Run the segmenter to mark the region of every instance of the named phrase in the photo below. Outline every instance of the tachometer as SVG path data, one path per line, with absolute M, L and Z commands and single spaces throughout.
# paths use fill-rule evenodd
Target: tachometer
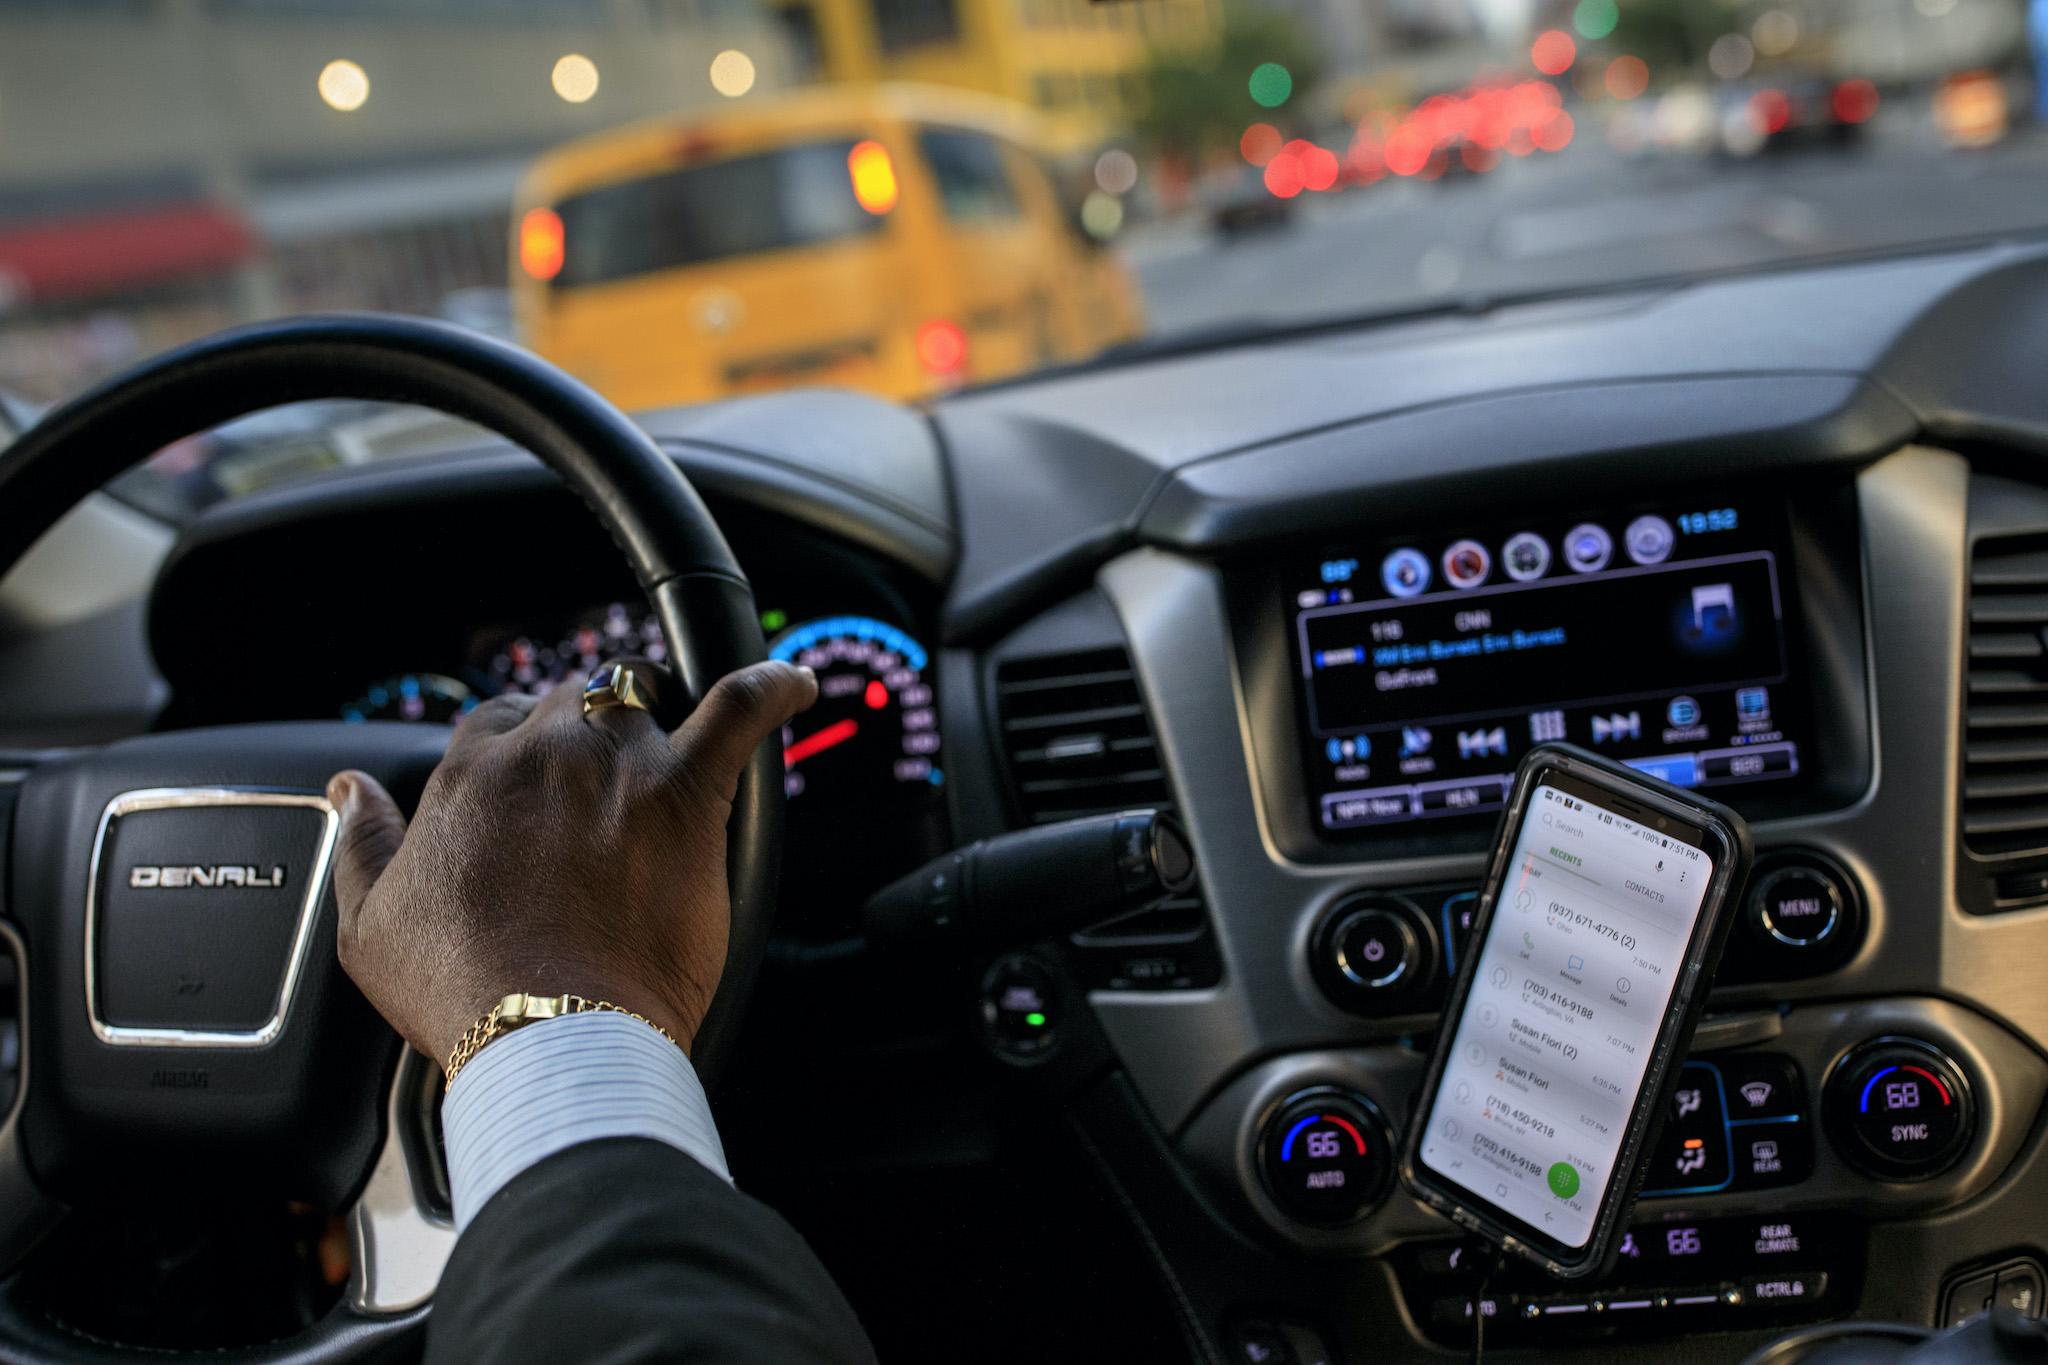
M 943 783 L 943 772 L 937 765 L 940 743 L 932 691 L 923 676 L 929 660 L 924 648 L 900 629 L 866 616 L 835 616 L 802 623 L 777 636 L 769 651 L 772 658 L 808 666 L 819 676 L 820 698 L 814 708 L 798 716 L 783 734 L 787 796 L 816 802 L 821 792 L 836 800 L 890 792 L 926 791 Z
M 629 654 L 662 663 L 666 658 L 666 643 L 657 617 L 643 603 L 612 602 L 601 608 L 584 612 L 572 623 L 547 631 L 487 639 L 477 651 L 476 667 L 482 683 L 492 695 L 502 692 L 543 693 L 572 676 L 578 683 L 601 664 Z

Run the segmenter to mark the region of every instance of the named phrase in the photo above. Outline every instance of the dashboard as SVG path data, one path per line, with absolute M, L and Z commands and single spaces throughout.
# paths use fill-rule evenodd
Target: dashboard
M 1059 1117 L 1170 1289 L 1154 1307 L 1208 1358 L 1430 1359 L 1468 1346 L 1477 1314 L 1500 1349 L 1567 1344 L 1593 1361 L 1638 1359 L 1646 1341 L 1734 1360 L 1791 1324 L 1862 1316 L 1936 1322 L 2046 1284 L 2048 1002 L 2037 971 L 2048 932 L 2048 475 L 2048 394 L 2033 371 L 2048 348 L 2048 251 L 1994 245 L 1308 332 L 963 392 L 919 412 L 852 395 L 794 394 L 646 416 L 645 424 L 706 494 L 755 585 L 774 651 L 820 670 L 826 698 L 784 735 L 790 821 L 780 948 L 761 1011 L 784 1047 L 733 1112 L 769 1165 L 844 1172 L 1004 1163 L 991 1132 L 1018 1106 Z M 1389 1165 L 1461 947 L 1505 778 L 1531 744 L 1565 738 L 1728 801 L 1753 823 L 1760 858 L 1619 1267 L 1571 1292 L 1512 1274 L 1479 1295 L 1469 1245 L 1395 1186 Z M 501 690 L 551 687 L 616 654 L 662 647 L 589 519 L 523 455 L 490 449 L 339 473 L 216 508 L 180 538 L 149 601 L 148 650 L 171 691 L 161 728 L 288 717 L 445 720 Z M 891 959 L 853 937 L 867 892 L 959 843 L 1040 822 L 1141 804 L 1175 809 L 1200 868 L 1195 891 L 1058 939 L 951 958 Z M 773 1121 L 799 1105 L 868 1116 L 828 1155 Z M 246 686 L 251 646 L 280 686 Z

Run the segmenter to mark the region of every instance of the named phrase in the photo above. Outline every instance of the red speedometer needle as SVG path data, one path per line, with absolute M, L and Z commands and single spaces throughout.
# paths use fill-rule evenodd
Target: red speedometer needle
M 858 726 L 854 719 L 848 718 L 836 722 L 786 747 L 784 753 L 786 768 L 795 766 L 805 759 L 848 740 L 856 734 Z

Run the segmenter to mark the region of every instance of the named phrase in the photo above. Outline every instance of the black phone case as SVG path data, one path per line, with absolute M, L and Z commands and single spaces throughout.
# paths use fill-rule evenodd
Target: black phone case
M 1642 1158 L 1657 1140 L 1735 915 L 1738 893 L 1745 883 L 1754 852 L 1745 821 L 1730 808 L 1569 744 L 1547 744 L 1533 749 L 1521 762 L 1500 824 L 1468 943 L 1485 943 L 1530 794 L 1542 774 L 1557 773 L 1577 778 L 1655 810 L 1700 826 L 1725 846 L 1706 893 L 1665 1027 L 1659 1032 L 1615 1167 L 1629 1176 L 1609 1184 L 1584 1251 L 1566 1257 L 1527 1238 L 1517 1225 L 1470 1195 L 1441 1183 L 1418 1162 L 1422 1128 L 1433 1106 L 1448 1059 L 1445 1046 L 1462 1015 L 1482 954 L 1467 951 L 1443 1011 L 1425 1080 L 1416 1097 L 1402 1143 L 1400 1174 L 1404 1187 L 1419 1200 L 1508 1253 L 1536 1263 L 1558 1280 L 1582 1279 L 1610 1270 L 1619 1248 L 1620 1235 L 1647 1171 Z

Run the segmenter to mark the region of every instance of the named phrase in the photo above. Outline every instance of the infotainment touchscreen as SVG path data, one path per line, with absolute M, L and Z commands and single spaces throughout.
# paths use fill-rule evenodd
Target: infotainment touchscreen
M 1413 536 L 1343 547 L 1297 565 L 1288 584 L 1304 735 L 1303 758 L 1317 826 L 1337 837 L 1409 822 L 1497 813 L 1519 757 L 1533 744 L 1560 739 L 1612 756 L 1681 786 L 1704 788 L 1795 780 L 1808 753 L 1805 708 L 1791 659 L 1785 511 L 1781 505 L 1675 506 L 1522 521 L 1438 536 Z

